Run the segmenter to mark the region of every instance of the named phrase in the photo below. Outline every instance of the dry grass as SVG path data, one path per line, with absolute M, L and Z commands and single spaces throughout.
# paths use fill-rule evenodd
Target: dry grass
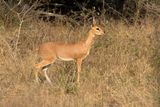
M 16 35 L 18 27 L 5 29 L 1 23 L 0 28 L 0 98 L 0 107 L 55 107 L 53 106 L 61 107 L 137 107 L 159 107 L 160 97 L 159 91 L 160 65 L 160 39 L 159 35 L 160 31 L 160 23 L 148 19 L 145 25 L 126 25 L 122 22 L 110 22 L 105 26 L 106 34 L 102 37 L 97 38 L 89 56 L 83 61 L 82 70 L 79 87 L 75 85 L 74 80 L 75 79 L 74 72 L 76 70 L 74 62 L 65 62 L 57 61 L 49 70 L 49 75 L 53 82 L 53 86 L 51 86 L 46 82 L 39 85 L 34 82 L 34 78 L 32 74 L 34 70 L 33 64 L 37 61 L 38 57 L 36 54 L 35 50 L 38 44 L 47 41 L 53 41 L 62 40 L 66 42 L 73 42 L 85 37 L 85 34 L 89 28 L 88 25 L 81 26 L 76 28 L 68 24 L 58 24 L 54 25 L 38 21 L 24 23 L 21 30 L 21 34 L 19 40 L 18 47 L 15 51 L 15 43 L 17 39 Z

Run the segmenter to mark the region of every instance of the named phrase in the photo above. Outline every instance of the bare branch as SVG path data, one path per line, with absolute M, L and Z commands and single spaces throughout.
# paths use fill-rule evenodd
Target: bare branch
M 23 9 L 19 14 L 17 11 L 14 10 L 14 9 L 21 4 L 22 0 L 19 1 L 18 4 L 17 4 L 12 8 L 3 0 L 3 2 L 11 12 L 15 13 L 17 15 L 19 22 L 19 26 L 18 31 L 16 35 L 17 39 L 15 45 L 15 50 L 17 50 L 17 46 L 18 44 L 21 31 L 21 30 L 24 20 L 25 17 L 32 8 L 37 4 L 38 0 L 36 0 L 32 6 L 28 8 L 24 13 L 24 11 L 26 7 L 25 5 Z M 21 15 L 22 13 L 22 17 Z
M 54 17 L 64 18 L 65 16 L 66 15 L 61 15 L 49 12 L 39 11 L 36 12 L 39 14 L 43 14 L 49 16 L 56 16 Z
M 20 21 L 19 26 L 18 32 L 17 35 L 17 40 L 15 45 L 15 49 L 17 49 L 17 47 L 19 40 L 20 35 L 23 22 L 24 22 L 24 18 L 29 11 L 35 6 L 38 0 L 36 0 L 36 2 L 27 10 L 23 13 L 22 17 L 18 16 Z
M 16 14 L 20 14 L 18 12 L 14 10 L 15 8 L 21 4 L 22 0 L 19 1 L 17 5 L 16 5 L 11 8 L 8 4 L 8 3 L 5 2 L 7 1 L 2 0 L 3 2 L 7 7 L 10 11 Z

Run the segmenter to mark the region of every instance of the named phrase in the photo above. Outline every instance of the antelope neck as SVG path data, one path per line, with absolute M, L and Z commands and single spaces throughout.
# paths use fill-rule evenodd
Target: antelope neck
M 85 42 L 86 45 L 89 49 L 94 41 L 95 34 L 91 31 L 89 31 L 88 36 Z

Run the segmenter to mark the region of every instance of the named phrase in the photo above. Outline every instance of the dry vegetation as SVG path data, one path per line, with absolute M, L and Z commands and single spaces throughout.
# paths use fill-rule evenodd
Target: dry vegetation
M 65 24 L 60 21 L 53 23 L 46 22 L 35 19 L 24 21 L 20 30 L 19 22 L 12 17 L 11 24 L 7 28 L 4 22 L 0 20 L 0 107 L 55 107 L 53 106 L 62 107 L 160 107 L 160 32 L 160 19 L 153 20 L 152 18 L 145 18 L 141 24 L 128 25 L 123 21 L 110 21 L 106 24 L 104 19 L 104 23 L 105 35 L 97 38 L 91 50 L 90 54 L 83 63 L 80 81 L 80 85 L 78 86 L 74 83 L 76 67 L 74 62 L 64 62 L 58 61 L 49 68 L 49 76 L 53 82 L 53 86 L 50 86 L 44 79 L 43 74 L 39 75 L 44 82 L 38 85 L 34 80 L 33 72 L 36 70 L 33 65 L 38 62 L 39 58 L 36 53 L 36 49 L 39 44 L 48 41 L 56 41 L 75 42 L 81 39 L 86 39 L 85 33 L 90 29 L 90 23 L 87 23 L 82 26 L 73 26 L 66 22 Z
M 51 86 L 45 81 L 39 85 L 34 82 L 34 76 L 31 74 L 35 71 L 33 64 L 39 60 L 35 50 L 38 44 L 47 41 L 55 41 L 60 40 L 68 42 L 73 42 L 85 37 L 85 34 L 89 28 L 89 24 L 83 25 L 85 26 L 73 27 L 68 24 L 64 25 L 60 23 L 54 25 L 40 21 L 27 22 L 23 24 L 19 39 L 16 37 L 18 27 L 4 28 L 3 24 L 0 25 L 0 91 L 0 103 L 1 107 L 42 107 L 54 107 L 52 106 L 63 107 L 104 107 L 158 107 L 160 98 L 159 91 L 159 82 L 160 72 L 159 74 L 160 66 L 160 53 L 159 49 L 160 45 L 160 39 L 159 35 L 160 31 L 160 22 L 152 20 L 148 18 L 144 24 L 140 25 L 127 25 L 122 21 L 110 21 L 105 27 L 106 34 L 104 36 L 97 38 L 89 56 L 86 59 L 83 64 L 80 83 L 79 87 L 75 85 L 74 78 L 75 80 L 74 72 L 76 69 L 73 62 L 63 62 L 59 61 L 52 65 L 52 66 L 49 70 L 49 75 L 53 82 L 53 86 Z M 14 45 L 17 40 L 18 39 L 18 43 L 17 50 Z M 41 77 L 43 80 L 43 73 Z

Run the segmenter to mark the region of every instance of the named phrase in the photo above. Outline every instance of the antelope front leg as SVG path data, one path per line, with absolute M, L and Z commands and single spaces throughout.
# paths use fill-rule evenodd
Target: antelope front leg
M 78 59 L 77 62 L 77 83 L 79 83 L 80 75 L 81 69 L 82 59 Z

